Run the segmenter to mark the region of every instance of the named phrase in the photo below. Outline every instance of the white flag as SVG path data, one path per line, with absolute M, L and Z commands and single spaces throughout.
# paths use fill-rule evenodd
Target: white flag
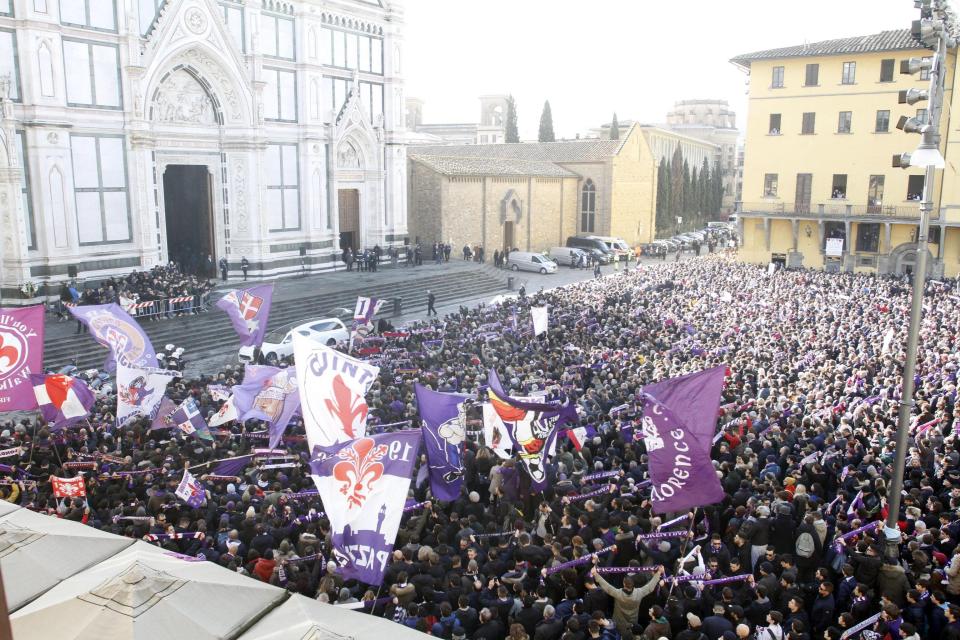
M 532 307 L 530 309 L 533 325 L 535 335 L 538 336 L 543 333 L 546 333 L 548 329 L 548 309 L 545 305 L 540 307 Z
M 888 353 L 892 344 L 895 334 L 894 330 L 891 326 L 888 330 L 885 335 L 882 347 L 882 354 L 884 355 Z
M 221 407 L 219 411 L 212 417 L 208 423 L 208 426 L 218 426 L 237 419 L 238 417 L 238 413 L 234 401 L 234 396 L 230 395 Z
M 379 368 L 363 361 L 357 360 L 299 335 L 294 335 L 294 353 L 303 415 L 308 443 L 311 452 L 315 446 L 325 447 L 365 436 L 368 408 L 365 395 L 379 373 Z
M 165 393 L 166 387 L 170 380 L 181 376 L 180 372 L 164 369 L 131 367 L 118 362 L 116 375 L 117 387 L 117 424 L 121 426 L 138 415 L 153 418 Z
M 500 458 L 505 460 L 512 458 L 512 442 L 505 425 L 500 417 L 491 403 L 486 403 L 482 405 L 483 417 L 484 439 L 486 445 Z

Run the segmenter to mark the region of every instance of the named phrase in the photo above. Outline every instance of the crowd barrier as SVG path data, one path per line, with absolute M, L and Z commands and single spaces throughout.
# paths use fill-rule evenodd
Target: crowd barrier
M 120 300 L 119 304 L 127 313 L 136 318 L 151 318 L 172 317 L 179 314 L 204 312 L 209 309 L 210 297 L 210 291 L 203 294 L 183 296 L 157 300 L 145 301 Z M 63 308 L 79 306 L 74 303 L 60 302 Z

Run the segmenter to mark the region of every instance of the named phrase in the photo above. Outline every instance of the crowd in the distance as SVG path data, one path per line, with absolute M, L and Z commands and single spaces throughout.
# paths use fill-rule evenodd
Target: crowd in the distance
M 928 282 L 918 368 L 914 422 L 922 433 L 911 439 L 899 522 L 904 535 L 897 559 L 885 559 L 879 529 L 836 542 L 838 537 L 886 515 L 909 305 L 908 285 L 901 279 L 807 271 L 776 272 L 712 256 L 683 263 L 646 265 L 607 277 L 414 325 L 406 342 L 386 342 L 379 378 L 368 395 L 372 425 L 418 420 L 413 384 L 416 379 L 442 391 L 478 391 L 493 367 L 515 396 L 545 392 L 549 398 L 571 397 L 597 433 L 578 453 L 566 439 L 561 440 L 545 493 L 534 493 L 516 460 L 501 460 L 471 437 L 466 443 L 464 492 L 458 500 L 405 514 L 383 585 L 370 586 L 343 580 L 329 559 L 329 522 L 304 516 L 323 509 L 317 498 L 287 495 L 312 488 L 306 465 L 263 471 L 252 458 L 227 475 L 201 463 L 249 453 L 267 443 L 235 424 L 209 444 L 138 422 L 119 430 L 112 427 L 115 399 L 101 398 L 90 426 L 53 434 L 27 420 L 1 427 L 0 447 L 25 446 L 22 454 L 2 491 L 11 501 L 126 536 L 188 532 L 157 543 L 330 603 L 372 602 L 365 610 L 439 637 L 481 640 L 704 639 L 757 637 L 763 640 L 833 639 L 879 612 L 879 619 L 851 637 L 960 639 L 960 439 L 960 407 L 956 407 L 960 302 L 950 282 Z M 676 514 L 656 515 L 640 483 L 648 476 L 645 446 L 620 429 L 633 423 L 631 403 L 644 384 L 718 365 L 728 368 L 712 459 L 727 496 L 673 528 L 690 534 L 670 539 L 636 540 Z M 99 469 L 86 472 L 89 507 L 81 500 L 58 504 L 45 481 L 49 475 L 73 476 L 63 462 L 95 459 Z M 168 391 L 174 403 L 192 393 L 205 414 L 218 408 L 207 385 L 239 383 L 243 372 L 235 367 L 212 377 L 174 381 Z M 172 494 L 187 464 L 205 479 L 208 496 L 203 508 L 189 509 Z M 530 304 L 550 306 L 550 330 L 536 340 L 528 329 Z M 750 578 L 718 584 L 660 581 L 683 572 L 708 572 L 711 579 L 750 574 Z M 616 549 L 598 556 L 599 574 L 591 561 L 545 575 L 542 570 L 612 545 Z M 302 424 L 289 428 L 284 447 L 307 461 Z M 413 482 L 411 500 L 429 500 L 429 481 Z M 583 476 L 608 469 L 622 474 L 585 482 Z M 602 573 L 602 567 L 637 567 L 637 573 Z M 610 482 L 617 489 L 580 500 Z

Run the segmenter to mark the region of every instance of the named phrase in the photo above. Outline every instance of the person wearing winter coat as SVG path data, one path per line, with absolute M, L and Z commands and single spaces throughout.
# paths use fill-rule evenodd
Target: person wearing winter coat
M 597 585 L 614 600 L 614 610 L 612 619 L 621 635 L 625 638 L 632 638 L 632 628 L 637 623 L 640 604 L 644 597 L 653 592 L 656 586 L 664 572 L 663 567 L 659 567 L 650 580 L 640 588 L 635 588 L 633 580 L 629 575 L 623 579 L 623 589 L 618 589 L 609 584 L 597 571 L 595 566 L 591 573 L 595 580 Z
M 885 558 L 877 576 L 876 586 L 879 593 L 884 595 L 891 601 L 901 608 L 905 606 L 907 593 L 910 589 L 910 584 L 904 569 L 894 560 L 889 558 Z

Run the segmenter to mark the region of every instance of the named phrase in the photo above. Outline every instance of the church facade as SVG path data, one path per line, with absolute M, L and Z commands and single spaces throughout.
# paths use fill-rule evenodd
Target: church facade
M 24 283 L 42 284 L 128 273 L 175 260 L 190 270 L 203 270 L 225 257 L 234 274 L 245 257 L 253 276 L 273 276 L 332 268 L 343 247 L 359 249 L 403 244 L 406 238 L 406 156 L 401 68 L 403 11 L 395 2 L 368 0 L 0 0 L 0 91 L 3 101 L 0 171 L 0 294 L 5 302 L 25 302 Z

